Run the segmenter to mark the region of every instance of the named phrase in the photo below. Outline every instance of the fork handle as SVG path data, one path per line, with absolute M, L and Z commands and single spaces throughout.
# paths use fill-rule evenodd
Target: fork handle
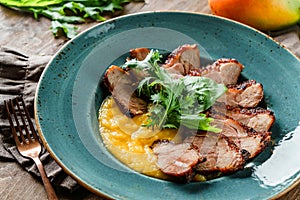
M 45 189 L 47 194 L 48 200 L 58 200 L 58 199 L 54 190 L 46 174 L 43 166 L 39 158 L 37 157 L 38 158 L 33 158 L 34 161 L 40 173 Z

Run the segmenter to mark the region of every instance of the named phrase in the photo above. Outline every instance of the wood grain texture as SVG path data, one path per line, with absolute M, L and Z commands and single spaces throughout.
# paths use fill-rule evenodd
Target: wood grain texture
M 8 9 L 4 7 L 0 6 L 0 47 L 7 46 L 20 50 L 31 55 L 52 55 L 67 41 L 66 38 L 61 38 L 55 39 L 49 29 L 51 21 L 43 17 L 36 21 L 29 13 L 23 13 Z M 0 195 L 1 199 L 13 200 L 17 199 L 30 200 L 36 199 L 37 200 L 46 199 L 46 194 L 43 186 L 40 181 L 35 179 L 29 174 L 21 169 L 16 163 L 10 162 L 4 162 L 0 161 Z M 143 11 L 164 10 L 176 10 L 209 13 L 209 8 L 206 0 L 145 0 L 145 3 L 131 3 L 127 4 L 123 12 L 119 12 L 116 14 L 129 14 Z M 288 34 L 291 35 L 279 35 L 278 40 L 284 44 L 286 44 L 295 54 L 300 55 L 299 29 Z M 100 200 L 101 198 L 89 192 L 85 191 L 81 195 L 75 194 L 65 194 L 62 192 L 58 194 L 60 199 L 73 199 L 96 200 Z M 279 199 L 281 200 L 300 200 L 300 184 Z M 97 23 L 86 23 L 80 25 L 80 30 L 82 31 L 96 24 Z

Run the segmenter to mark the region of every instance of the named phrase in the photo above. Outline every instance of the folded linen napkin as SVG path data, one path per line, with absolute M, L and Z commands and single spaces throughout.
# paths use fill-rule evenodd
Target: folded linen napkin
M 4 100 L 12 99 L 22 95 L 24 99 L 33 120 L 33 106 L 36 87 L 40 76 L 48 61 L 50 60 L 51 56 L 47 55 L 43 56 L 27 55 L 14 49 L 7 47 L 1 47 L 0 50 L 0 124 L 0 161 L 12 161 L 16 160 L 25 170 L 37 177 L 40 177 L 39 173 L 33 161 L 29 159 L 22 157 L 18 152 L 13 139 L 7 118 L 6 111 L 4 105 Z M 47 151 L 43 148 L 40 158 L 44 165 L 47 174 L 51 182 L 56 186 L 71 191 L 75 190 L 79 186 L 75 180 L 65 174 L 60 166 L 52 158 Z

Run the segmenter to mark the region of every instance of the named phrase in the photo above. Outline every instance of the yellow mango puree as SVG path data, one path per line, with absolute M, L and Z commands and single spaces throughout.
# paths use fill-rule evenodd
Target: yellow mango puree
M 155 140 L 164 139 L 172 140 L 176 142 L 180 140 L 178 130 L 172 129 L 153 130 L 152 128 L 143 127 L 142 125 L 146 124 L 147 116 L 146 114 L 140 115 L 130 118 L 123 114 L 113 99 L 114 98 L 107 98 L 103 103 L 99 111 L 99 119 L 98 117 L 100 133 L 104 143 L 109 151 L 120 161 L 132 169 L 138 172 L 151 176 L 163 179 L 167 179 L 167 176 L 162 173 L 156 165 L 156 157 L 153 153 L 150 147 Z

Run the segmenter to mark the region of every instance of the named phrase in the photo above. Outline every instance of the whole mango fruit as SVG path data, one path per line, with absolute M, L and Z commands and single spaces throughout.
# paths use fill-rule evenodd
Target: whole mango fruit
M 209 5 L 211 10 L 213 14 L 235 20 L 251 26 L 260 30 L 264 31 L 268 31 L 279 30 L 295 24 L 300 21 L 300 0 L 208 0 Z

